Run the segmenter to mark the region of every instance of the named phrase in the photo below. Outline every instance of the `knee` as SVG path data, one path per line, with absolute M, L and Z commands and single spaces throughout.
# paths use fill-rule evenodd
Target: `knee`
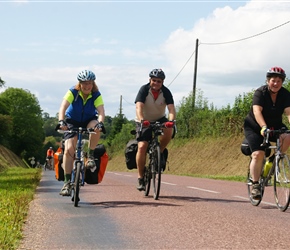
M 265 152 L 260 150 L 256 151 L 254 151 L 251 156 L 252 158 L 253 159 L 258 160 L 262 160 L 264 158 L 265 154 Z

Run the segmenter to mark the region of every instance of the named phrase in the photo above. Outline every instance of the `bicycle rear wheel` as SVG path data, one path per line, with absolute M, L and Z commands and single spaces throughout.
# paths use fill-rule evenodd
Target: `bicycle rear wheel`
M 261 198 L 259 199 L 253 199 L 251 192 L 252 192 L 252 183 L 253 183 L 250 173 L 250 162 L 249 164 L 247 176 L 247 182 L 248 196 L 250 201 L 253 206 L 257 206 L 261 203 L 264 191 L 264 189 L 265 188 L 261 187 Z M 260 180 L 260 183 L 264 181 Z
M 290 168 L 289 159 L 287 155 L 285 155 L 282 157 L 277 159 L 277 161 L 275 158 L 276 167 L 275 165 L 274 184 L 274 193 L 276 204 L 279 210 L 284 212 L 288 207 L 289 206 L 290 198 Z
M 74 197 L 73 195 L 74 206 L 77 207 L 78 205 L 79 199 L 80 201 L 79 196 L 80 184 L 81 168 L 81 162 L 77 162 L 76 165 L 75 177 L 74 182 Z
M 153 153 L 152 163 L 151 165 L 152 177 L 152 181 L 154 192 L 153 196 L 156 201 L 159 197 L 160 190 L 161 184 L 161 170 L 160 153 L 160 149 L 159 145 L 157 145 Z

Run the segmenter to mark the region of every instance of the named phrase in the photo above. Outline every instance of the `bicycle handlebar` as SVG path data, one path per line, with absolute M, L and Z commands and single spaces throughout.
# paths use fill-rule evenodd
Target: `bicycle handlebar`
M 282 129 L 275 130 L 271 129 L 267 129 L 264 134 L 265 134 L 265 136 L 262 144 L 260 145 L 263 146 L 267 146 L 267 145 L 269 142 L 269 138 L 270 134 L 278 136 L 285 133 L 288 134 L 290 134 L 290 130 L 289 130 L 284 127 L 280 128 Z
M 95 130 L 92 128 L 75 127 L 72 128 L 71 128 L 67 130 L 60 130 L 62 129 L 57 130 L 58 132 L 63 134 L 64 133 L 73 133 L 77 132 L 78 133 L 82 133 L 84 132 L 90 134 L 90 133 L 95 134 L 97 133 L 93 131 Z

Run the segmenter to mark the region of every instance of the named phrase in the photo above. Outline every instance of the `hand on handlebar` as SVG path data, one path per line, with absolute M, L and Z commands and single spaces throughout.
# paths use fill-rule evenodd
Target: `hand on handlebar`
M 96 124 L 94 128 L 95 129 L 97 129 L 101 131 L 105 134 L 106 134 L 106 130 L 104 125 L 103 122 L 100 122 Z
M 63 120 L 61 120 L 58 122 L 57 129 L 66 130 L 67 130 L 67 123 Z
M 267 126 L 263 126 L 260 131 L 260 134 L 264 137 L 265 137 L 267 129 Z
M 165 128 L 170 128 L 174 127 L 175 123 L 174 121 L 168 121 L 164 123 Z
M 150 122 L 148 120 L 144 120 L 142 123 L 143 127 L 149 127 L 150 126 Z

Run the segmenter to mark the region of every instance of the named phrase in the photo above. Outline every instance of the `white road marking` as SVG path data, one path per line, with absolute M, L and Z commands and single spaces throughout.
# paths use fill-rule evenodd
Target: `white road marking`
M 161 181 L 162 184 L 173 185 L 177 185 L 177 184 L 165 182 Z
M 197 187 L 187 186 L 187 188 L 195 189 L 198 190 L 207 192 L 212 193 L 216 193 L 217 194 L 221 192 L 218 192 L 210 190 L 198 188 Z

